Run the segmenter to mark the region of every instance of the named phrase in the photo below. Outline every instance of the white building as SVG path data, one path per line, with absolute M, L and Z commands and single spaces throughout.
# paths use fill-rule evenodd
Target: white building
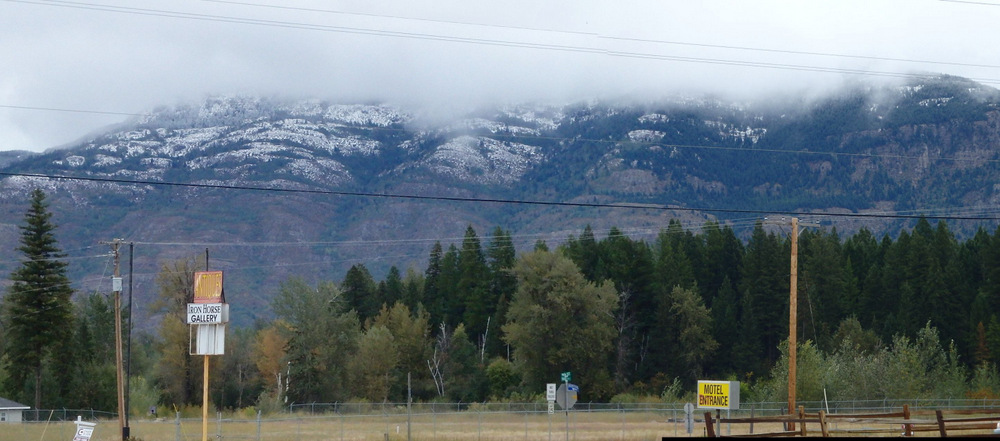
M 0 397 L 0 423 L 15 422 L 21 422 L 23 411 L 31 409 L 30 407 L 10 400 L 5 398 Z

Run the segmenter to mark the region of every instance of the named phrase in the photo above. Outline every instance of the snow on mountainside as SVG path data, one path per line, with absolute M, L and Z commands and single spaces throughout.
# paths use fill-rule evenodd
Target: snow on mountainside
M 212 98 L 201 105 L 163 108 L 120 129 L 87 141 L 78 147 L 49 154 L 49 165 L 95 176 L 157 181 L 187 177 L 194 182 L 228 181 L 233 183 L 275 186 L 288 180 L 309 187 L 333 188 L 356 184 L 357 174 L 366 174 L 369 179 L 382 173 L 420 170 L 461 182 L 492 185 L 511 185 L 544 157 L 537 148 L 527 144 L 472 137 L 467 134 L 484 131 L 492 135 L 540 136 L 542 131 L 554 128 L 559 115 L 545 110 L 505 109 L 502 113 L 506 122 L 474 116 L 440 129 L 411 129 L 412 115 L 388 105 L 328 104 L 317 101 L 275 102 L 253 97 Z
M 560 106 L 524 105 L 487 109 L 434 125 L 408 110 L 385 104 L 342 104 L 319 101 L 282 101 L 252 97 L 219 97 L 194 105 L 161 108 L 67 149 L 0 157 L 1 170 L 12 175 L 1 179 L 0 247 L 14 250 L 27 191 L 38 186 L 50 194 L 66 249 L 85 248 L 114 236 L 148 242 L 217 244 L 220 265 L 253 269 L 235 276 L 234 292 L 256 293 L 255 307 L 265 311 L 267 291 L 298 271 L 337 281 L 352 264 L 364 261 L 376 276 L 393 264 L 401 268 L 426 266 L 427 242 L 410 239 L 460 237 L 469 224 L 482 234 L 498 226 L 527 236 L 559 241 L 589 225 L 599 232 L 614 226 L 655 230 L 675 218 L 696 226 L 710 219 L 725 221 L 727 210 L 822 213 L 941 209 L 1000 205 L 1000 147 L 1000 92 L 965 80 L 943 77 L 900 86 L 856 88 L 821 99 L 779 104 L 730 104 L 711 99 L 685 98 L 640 105 L 585 103 Z M 500 200 L 626 204 L 632 206 L 707 208 L 713 211 L 565 207 L 539 204 L 457 203 L 451 196 Z M 864 226 L 877 234 L 898 232 L 901 220 L 839 219 L 836 230 L 847 234 Z M 160 262 L 189 255 L 193 247 L 146 248 L 150 258 L 141 272 L 154 275 Z M 224 248 L 227 243 L 315 244 L 308 248 Z M 318 192 L 249 191 L 172 185 L 186 183 Z M 76 275 L 101 273 L 80 261 Z M 34 175 L 75 177 L 85 179 L 51 179 Z

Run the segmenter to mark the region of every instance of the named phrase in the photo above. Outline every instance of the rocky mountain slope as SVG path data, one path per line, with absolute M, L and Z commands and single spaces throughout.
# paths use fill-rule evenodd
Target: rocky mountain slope
M 560 241 L 589 224 L 601 233 L 611 226 L 652 234 L 675 216 L 694 227 L 707 220 L 758 217 L 767 212 L 862 212 L 997 207 L 1000 197 L 1000 92 L 961 78 L 942 77 L 900 86 L 860 86 L 816 101 L 740 104 L 708 99 L 677 99 L 641 105 L 580 104 L 561 106 L 514 106 L 475 112 L 446 124 L 431 124 L 415 113 L 385 104 L 341 104 L 318 101 L 287 102 L 254 97 L 219 97 L 191 106 L 159 109 L 70 148 L 37 155 L 3 158 L 0 188 L 0 247 L 14 250 L 29 188 L 42 187 L 50 194 L 62 244 L 72 258 L 73 275 L 84 291 L 98 289 L 106 263 L 99 241 L 119 237 L 136 242 L 136 290 L 142 290 L 140 307 L 155 296 L 154 276 L 159 266 L 175 258 L 210 252 L 211 266 L 227 273 L 227 296 L 247 319 L 266 316 L 269 299 L 287 277 L 298 274 L 308 280 L 339 279 L 350 264 L 365 263 L 378 278 L 391 265 L 423 271 L 432 242 L 459 243 L 467 224 L 486 237 L 496 225 L 513 232 L 519 250 L 530 249 L 536 240 Z M 876 218 L 838 219 L 826 223 L 848 233 L 862 226 L 889 233 L 902 221 Z M 656 206 L 660 209 L 579 206 L 617 203 Z M 577 206 L 505 203 L 498 201 L 571 202 Z M 966 222 L 954 226 L 971 231 L 983 223 Z M 0 270 L 13 270 L 13 257 Z

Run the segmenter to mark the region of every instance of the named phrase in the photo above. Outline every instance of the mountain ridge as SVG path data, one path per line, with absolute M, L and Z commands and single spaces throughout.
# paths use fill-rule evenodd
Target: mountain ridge
M 386 104 L 343 104 L 314 100 L 289 102 L 257 97 L 215 97 L 196 105 L 161 108 L 68 148 L 1 161 L 0 199 L 6 202 L 0 217 L 0 246 L 13 250 L 26 192 L 36 185 L 49 192 L 65 248 L 93 247 L 97 241 L 121 236 L 150 251 L 141 258 L 147 291 L 155 288 L 151 276 L 163 262 L 212 247 L 218 266 L 240 272 L 232 279 L 240 291 L 266 290 L 247 296 L 248 306 L 266 318 L 268 298 L 289 275 L 307 273 L 312 280 L 339 279 L 348 266 L 364 262 L 377 276 L 391 265 L 422 271 L 433 240 L 456 243 L 468 224 L 484 235 L 497 225 L 524 237 L 517 249 L 527 250 L 535 240 L 560 241 L 589 224 L 598 232 L 613 226 L 653 231 L 677 217 L 693 228 L 708 220 L 724 221 L 751 213 L 922 211 L 1000 205 L 1000 168 L 1000 91 L 961 78 L 942 76 L 933 80 L 890 87 L 861 86 L 821 99 L 781 105 L 733 103 L 707 98 L 678 98 L 661 104 L 617 105 L 592 102 L 561 106 L 523 105 L 482 110 L 443 124 L 427 124 L 412 112 Z M 901 219 L 838 219 L 837 231 L 850 232 L 863 226 L 884 234 L 900 227 Z M 558 206 L 560 202 L 656 206 L 656 210 Z M 76 275 L 100 273 L 95 262 L 73 266 Z M 93 177 L 92 181 L 38 178 L 31 175 Z M 959 233 L 970 233 L 976 224 L 954 226 Z M 555 205 L 511 204 L 495 201 L 545 202 Z

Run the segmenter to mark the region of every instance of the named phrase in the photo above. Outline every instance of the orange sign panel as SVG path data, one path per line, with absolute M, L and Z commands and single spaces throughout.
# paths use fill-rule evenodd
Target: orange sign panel
M 194 276 L 194 303 L 222 303 L 223 271 L 204 271 L 202 272 L 196 272 Z

